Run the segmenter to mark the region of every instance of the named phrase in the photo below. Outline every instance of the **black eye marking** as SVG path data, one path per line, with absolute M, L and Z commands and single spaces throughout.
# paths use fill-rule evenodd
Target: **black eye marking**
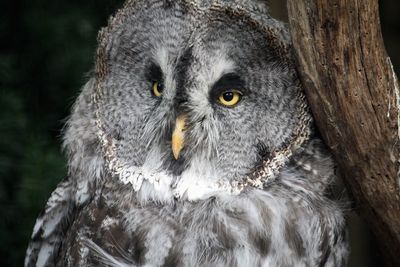
M 160 67 L 157 65 L 153 63 L 149 66 L 149 67 L 146 73 L 146 79 L 150 82 L 152 83 L 157 82 L 162 83 L 163 81 L 163 73 Z
M 216 102 L 221 94 L 228 93 L 234 91 L 238 91 L 242 94 L 240 95 L 245 95 L 247 90 L 246 91 L 245 83 L 240 77 L 240 76 L 234 73 L 230 73 L 223 75 L 213 86 L 210 92 L 210 102 L 214 103 L 215 102 Z M 228 95 L 225 97 L 234 97 L 229 95 Z
M 214 84 L 213 88 L 223 88 L 224 90 L 231 89 L 239 89 L 242 87 L 244 87 L 244 82 L 237 74 L 233 73 L 229 73 L 224 75 Z

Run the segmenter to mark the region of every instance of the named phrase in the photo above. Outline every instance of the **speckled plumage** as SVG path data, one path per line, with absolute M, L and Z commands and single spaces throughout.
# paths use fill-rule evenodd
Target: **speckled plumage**
M 261 1 L 137 0 L 128 2 L 100 33 L 94 74 L 86 84 L 76 102 L 65 132 L 65 146 L 69 159 L 69 175 L 54 191 L 36 223 L 25 261 L 25 266 L 345 266 L 348 252 L 345 236 L 345 223 L 341 204 L 331 196 L 331 186 L 335 179 L 332 160 L 321 142 L 313 132 L 311 118 L 291 59 L 290 38 L 284 25 L 269 16 L 267 7 Z M 176 117 L 183 112 L 188 114 L 185 145 L 178 160 L 174 159 L 171 150 L 171 137 Z M 237 184 L 247 177 L 251 179 L 266 178 L 266 173 L 258 171 L 275 159 L 281 164 L 271 164 L 273 171 L 260 187 L 247 184 L 237 193 L 209 185 L 224 183 Z M 233 108 L 224 107 L 216 100 L 222 89 L 237 89 L 243 93 L 242 100 Z M 151 87 L 154 80 L 162 80 L 165 89 L 161 98 L 151 95 Z M 124 175 L 133 168 L 140 170 L 140 183 L 135 183 Z

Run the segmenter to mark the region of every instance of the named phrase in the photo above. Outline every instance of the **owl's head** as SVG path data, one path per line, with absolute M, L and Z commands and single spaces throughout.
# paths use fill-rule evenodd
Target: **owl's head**
M 66 143 L 75 143 L 75 149 L 82 150 L 76 142 L 85 147 L 89 142 L 93 154 L 97 156 L 95 167 L 106 166 L 107 172 L 127 182 L 132 182 L 142 199 L 170 200 L 173 195 L 186 196 L 193 199 L 211 194 L 216 190 L 203 189 L 222 182 L 240 182 L 245 177 L 261 178 L 253 175 L 260 168 L 268 169 L 267 163 L 278 169 L 296 148 L 306 139 L 309 132 L 309 114 L 290 55 L 288 35 L 283 25 L 270 17 L 265 6 L 254 1 L 240 1 L 148 0 L 144 1 L 128 1 L 100 34 L 95 73 L 79 100 L 70 125 L 79 124 L 74 121 L 87 117 L 88 133 L 79 135 L 78 131 L 69 130 Z

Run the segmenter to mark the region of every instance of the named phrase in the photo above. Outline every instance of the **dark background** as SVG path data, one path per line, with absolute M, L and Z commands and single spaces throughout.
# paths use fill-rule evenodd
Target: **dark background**
M 86 82 L 86 74 L 92 69 L 97 32 L 101 26 L 105 26 L 109 15 L 122 5 L 123 0 L 88 0 L 84 1 L 70 0 L 24 0 L 2 2 L 0 10 L 0 266 L 22 266 L 25 252 L 35 220 L 54 187 L 67 173 L 66 160 L 61 151 L 61 130 L 80 88 Z M 398 73 L 400 65 L 400 4 L 395 0 L 381 0 L 381 16 L 386 46 Z M 351 266 L 365 266 L 376 253 L 373 241 L 360 223 L 356 223 L 351 234 L 362 238 L 355 238 Z M 285 1 L 271 0 L 272 12 L 279 18 L 285 19 Z

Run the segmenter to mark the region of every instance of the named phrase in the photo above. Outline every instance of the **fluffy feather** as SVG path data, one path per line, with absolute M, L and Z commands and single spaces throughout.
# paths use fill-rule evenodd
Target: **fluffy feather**
M 86 84 L 77 100 L 65 130 L 64 144 L 69 160 L 69 177 L 58 185 L 36 223 L 25 261 L 26 266 L 345 266 L 348 252 L 345 230 L 344 202 L 333 197 L 332 188 L 336 185 L 332 159 L 317 136 L 312 133 L 311 118 L 291 57 L 289 34 L 284 25 L 270 17 L 264 1 L 134 0 L 127 3 L 100 33 L 94 74 Z M 185 146 L 178 161 L 174 159 L 171 149 L 171 137 L 176 117 L 183 113 L 187 114 Z M 218 102 L 218 95 L 228 90 L 239 90 L 243 97 L 235 107 L 229 108 Z M 246 177 L 262 179 L 265 174 L 258 168 L 270 163 L 273 177 L 259 187 L 241 181 Z M 164 85 L 161 98 L 150 92 L 154 82 Z M 224 77 L 238 77 L 227 82 L 218 82 Z M 158 78 L 151 72 L 156 67 Z

